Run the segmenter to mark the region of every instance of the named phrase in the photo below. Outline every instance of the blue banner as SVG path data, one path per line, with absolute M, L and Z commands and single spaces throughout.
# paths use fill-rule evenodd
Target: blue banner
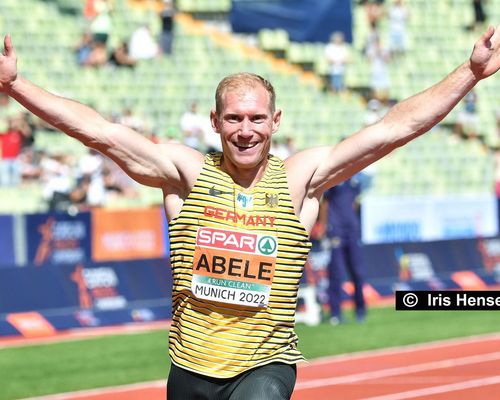
M 74 216 L 64 213 L 34 214 L 26 215 L 26 229 L 28 260 L 28 264 L 38 267 L 45 265 L 49 265 L 72 264 L 87 261 L 91 259 L 91 220 L 90 213 L 86 212 L 82 212 Z
M 298 42 L 328 42 L 331 34 L 336 31 L 343 32 L 347 42 L 352 42 L 352 19 L 351 0 L 233 0 L 230 18 L 233 32 L 255 33 L 264 28 L 276 29 L 281 28 L 287 31 L 291 40 Z
M 168 259 L 152 259 L 138 261 L 99 263 L 81 263 L 73 265 L 61 265 L 50 268 L 13 268 L 0 270 L 0 336 L 11 334 L 12 329 L 2 329 L 9 316 L 34 311 L 42 315 L 58 330 L 79 327 L 87 327 L 134 322 L 162 320 L 171 317 L 171 298 L 172 280 Z
M 73 265 L 62 265 L 51 268 L 11 268 L 0 271 L 0 313 L 22 312 L 26 311 L 70 308 L 104 310 L 122 308 L 130 302 L 166 298 L 170 297 L 172 283 L 168 259 L 154 259 L 137 261 L 101 263 L 84 263 Z
M 9 215 L 0 215 L 0 268 L 5 267 L 9 267 L 15 264 L 15 254 L 14 231 L 13 233 L 14 225 L 14 217 Z

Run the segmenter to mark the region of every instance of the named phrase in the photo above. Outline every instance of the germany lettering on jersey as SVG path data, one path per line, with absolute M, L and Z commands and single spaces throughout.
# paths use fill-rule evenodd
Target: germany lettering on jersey
M 269 297 L 276 264 L 278 244 L 276 236 L 269 234 L 255 233 L 207 227 L 200 227 L 197 232 L 196 243 L 193 265 L 192 292 L 197 298 L 252 307 L 266 307 L 269 302 Z

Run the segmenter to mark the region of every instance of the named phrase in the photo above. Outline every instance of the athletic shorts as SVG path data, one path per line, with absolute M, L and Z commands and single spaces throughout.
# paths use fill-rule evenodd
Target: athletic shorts
M 296 366 L 276 362 L 246 371 L 233 378 L 222 379 L 209 377 L 185 370 L 172 364 L 167 382 L 167 400 L 290 400 L 294 388 L 296 379 Z

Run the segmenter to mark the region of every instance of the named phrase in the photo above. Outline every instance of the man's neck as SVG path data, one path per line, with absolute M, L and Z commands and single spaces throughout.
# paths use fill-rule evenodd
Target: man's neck
M 250 189 L 254 187 L 263 177 L 268 163 L 267 158 L 260 164 L 252 168 L 239 168 L 233 164 L 229 162 L 223 157 L 221 164 L 221 169 L 229 175 L 230 175 L 234 182 L 240 186 L 246 189 Z

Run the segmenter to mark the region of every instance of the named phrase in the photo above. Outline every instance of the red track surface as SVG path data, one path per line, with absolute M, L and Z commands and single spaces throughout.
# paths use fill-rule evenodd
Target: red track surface
M 392 349 L 359 353 L 343 356 L 330 357 L 299 365 L 297 383 L 292 400 L 331 399 L 352 400 L 356 399 L 373 400 L 393 400 L 414 399 L 437 400 L 495 400 L 499 398 L 500 388 L 500 333 L 471 338 L 460 339 Z M 165 382 L 161 381 L 135 385 L 42 397 L 37 399 L 52 400 L 135 400 L 141 399 L 154 400 L 165 400 Z

